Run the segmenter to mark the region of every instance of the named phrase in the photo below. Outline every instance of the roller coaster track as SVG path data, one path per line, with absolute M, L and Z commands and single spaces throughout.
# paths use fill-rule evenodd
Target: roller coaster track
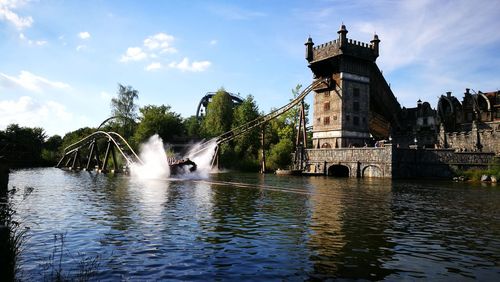
M 287 104 L 263 116 L 261 116 L 251 121 L 231 130 L 220 135 L 214 138 L 216 141 L 217 145 L 227 142 L 262 125 L 267 123 L 290 110 L 294 107 L 298 105 L 310 92 L 318 86 L 324 83 L 330 83 L 324 79 L 318 79 L 305 88 L 301 93 Z M 198 151 L 192 153 L 193 156 L 207 149 L 213 141 L 208 141 L 201 144 Z
M 126 140 L 122 136 L 115 132 L 97 131 L 66 147 L 62 157 L 56 166 L 60 168 L 79 169 L 77 168 L 89 170 L 94 162 L 98 168 L 103 171 L 107 171 L 107 166 L 110 154 L 111 154 L 115 168 L 115 170 L 118 170 L 115 152 L 115 148 L 122 157 L 127 167 L 134 163 L 143 163 L 137 154 L 133 150 Z M 103 139 L 107 141 L 107 145 L 103 161 L 101 163 L 99 152 L 98 141 Z M 82 156 L 87 152 L 86 165 L 83 162 Z

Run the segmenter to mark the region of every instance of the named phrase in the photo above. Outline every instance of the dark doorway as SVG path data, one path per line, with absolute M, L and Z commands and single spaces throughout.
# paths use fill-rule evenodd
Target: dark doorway
M 329 176 L 338 177 L 349 177 L 349 169 L 347 166 L 341 165 L 334 165 L 328 168 L 328 174 Z

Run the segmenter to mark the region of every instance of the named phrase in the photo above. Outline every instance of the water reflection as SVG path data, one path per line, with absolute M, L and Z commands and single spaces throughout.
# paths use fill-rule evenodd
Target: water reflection
M 399 280 L 430 279 L 460 280 L 467 279 L 494 280 L 500 276 L 500 216 L 498 209 L 500 190 L 496 188 L 455 184 L 346 179 L 287 177 L 251 174 L 215 174 L 208 180 L 181 180 L 167 179 L 142 182 L 127 177 L 64 172 L 56 169 L 18 170 L 10 176 L 10 188 L 33 187 L 33 193 L 27 197 L 18 192 L 11 198 L 18 207 L 16 217 L 31 228 L 25 251 L 21 257 L 22 268 L 29 280 L 45 280 L 40 267 L 52 253 L 54 234 L 65 234 L 67 252 L 103 257 L 100 268 L 94 279 L 99 280 L 320 280 L 336 279 Z M 78 261 L 74 256 L 62 263 L 65 268 L 77 267 Z
M 393 243 L 391 243 L 384 232 L 388 225 L 387 221 L 391 216 L 390 204 L 391 194 L 391 182 L 385 182 L 381 185 L 364 183 L 351 179 L 344 179 L 335 181 L 322 177 L 314 177 L 309 179 L 316 189 L 311 200 L 311 208 L 313 212 L 310 227 L 312 231 L 309 245 L 312 251 L 311 260 L 315 262 L 312 276 L 321 279 L 330 277 L 356 278 L 381 280 L 393 271 L 383 267 L 383 262 L 387 260 L 392 254 Z

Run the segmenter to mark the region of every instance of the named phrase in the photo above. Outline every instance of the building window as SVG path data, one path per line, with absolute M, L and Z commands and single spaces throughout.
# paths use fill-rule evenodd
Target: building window
M 328 101 L 326 102 L 324 102 L 323 109 L 325 111 L 329 111 L 330 109 L 330 102 Z
M 366 117 L 364 117 L 362 118 L 363 124 L 366 124 Z
M 317 118 L 316 123 L 319 124 L 320 124 L 321 120 L 320 118 Z
M 423 125 L 428 125 L 428 119 L 427 118 L 423 118 Z
M 346 115 L 346 121 L 350 121 L 350 115 Z
M 358 116 L 354 116 L 353 119 L 353 123 L 355 126 L 359 125 L 359 117 Z
M 360 94 L 360 89 L 358 88 L 354 88 L 353 91 L 353 97 L 358 98 Z
M 330 123 L 330 117 L 324 117 L 323 122 L 324 125 L 329 125 Z
M 359 103 L 358 101 L 354 101 L 353 104 L 353 111 L 358 112 L 359 112 L 359 107 L 360 109 L 359 104 Z

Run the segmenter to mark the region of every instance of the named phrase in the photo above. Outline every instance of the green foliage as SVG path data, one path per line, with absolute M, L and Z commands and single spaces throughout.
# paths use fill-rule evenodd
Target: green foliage
M 185 130 L 185 136 L 191 139 L 195 139 L 200 138 L 200 134 L 201 124 L 197 117 L 193 115 L 183 120 L 183 127 Z
M 266 138 L 265 142 L 268 147 L 266 148 L 268 151 L 267 164 L 268 168 L 274 170 L 278 168 L 286 168 L 292 163 L 291 154 L 294 150 L 294 143 L 296 139 L 300 115 L 300 104 L 270 122 L 266 130 Z M 293 98 L 289 100 L 291 101 L 296 98 L 301 92 L 302 85 L 298 84 L 292 91 Z M 309 106 L 306 102 L 304 105 L 306 117 L 308 114 Z
M 495 176 L 499 181 L 500 179 L 500 158 L 496 157 L 489 165 L 488 169 L 471 169 L 463 171 L 458 171 L 457 170 L 456 175 L 463 176 L 467 179 L 473 181 L 480 181 L 483 174 L 484 175 Z
M 260 128 L 256 128 L 248 132 L 235 138 L 233 142 L 235 152 L 237 157 L 241 158 L 245 158 L 256 159 L 260 145 Z M 233 118 L 232 129 L 236 128 L 253 120 L 254 120 L 260 116 L 258 108 L 252 95 L 249 95 L 243 102 L 243 103 L 236 107 L 234 111 Z
M 43 148 L 41 153 L 41 157 L 43 161 L 44 165 L 55 165 L 58 161 L 60 157 L 60 155 L 59 150 L 61 146 L 63 141 L 61 137 L 62 136 L 56 135 L 49 137 L 48 140 L 43 144 Z
M 113 125 L 117 130 L 123 137 L 128 138 L 132 136 L 135 130 L 136 124 L 135 120 L 138 118 L 137 111 L 138 106 L 135 104 L 135 100 L 138 99 L 138 90 L 133 89 L 131 86 L 125 86 L 121 84 L 118 84 L 118 97 L 111 100 L 111 109 L 112 115 L 117 117 L 118 122 Z
M 69 132 L 62 138 L 61 152 L 67 147 L 72 144 L 77 142 L 83 138 L 95 132 L 95 128 L 84 127 L 71 132 Z
M 213 97 L 211 102 L 208 104 L 206 114 L 203 120 L 202 125 L 202 133 L 203 137 L 211 138 L 222 134 L 230 130 L 232 122 L 233 116 L 233 104 L 232 100 L 230 96 L 225 90 L 221 88 L 217 92 Z
M 283 169 L 288 167 L 291 163 L 292 159 L 291 155 L 294 150 L 294 146 L 293 142 L 289 139 L 281 139 L 279 142 L 271 147 L 266 158 L 267 158 L 267 167 L 272 170 L 275 170 L 279 168 Z
M 140 122 L 134 135 L 134 139 L 137 144 L 145 141 L 154 134 L 158 134 L 164 142 L 171 142 L 173 138 L 180 135 L 184 132 L 182 120 L 180 115 L 171 111 L 171 107 L 167 105 L 156 106 L 152 105 L 148 105 L 140 108 L 141 115 Z
M 17 124 L 9 124 L 5 131 L 1 133 L 2 151 L 1 153 L 8 162 L 14 167 L 38 166 L 42 164 L 41 154 L 46 137 L 46 135 L 43 129 L 38 127 L 31 128 L 27 127 L 21 127 Z

